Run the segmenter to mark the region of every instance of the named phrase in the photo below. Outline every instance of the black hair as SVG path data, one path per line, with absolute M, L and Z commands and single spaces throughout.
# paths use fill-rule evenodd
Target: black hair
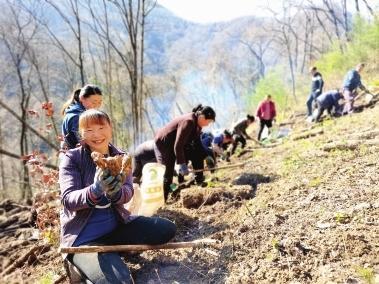
M 193 112 L 194 112 L 196 116 L 203 115 L 204 115 L 205 119 L 210 119 L 214 121 L 215 121 L 216 114 L 214 110 L 209 106 L 202 106 L 202 104 L 197 105 L 192 111 Z
M 223 132 L 224 137 L 230 139 L 232 138 L 232 134 L 229 130 L 225 129 Z
M 72 94 L 69 100 L 65 102 L 62 108 L 62 115 L 64 115 L 66 110 L 69 106 L 80 102 L 80 97 L 88 98 L 92 95 L 102 95 L 102 91 L 101 90 L 98 86 L 92 84 L 88 84 L 83 87 L 75 90 Z
M 253 123 L 255 120 L 255 119 L 254 115 L 251 115 L 247 114 L 247 119 L 252 121 Z

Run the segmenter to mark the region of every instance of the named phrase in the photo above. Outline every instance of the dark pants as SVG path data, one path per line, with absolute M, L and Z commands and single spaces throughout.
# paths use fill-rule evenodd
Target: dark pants
M 204 160 L 207 156 L 207 154 L 202 145 L 198 143 L 194 142 L 193 142 L 185 146 L 185 155 L 187 164 L 190 160 L 191 161 L 193 169 L 196 170 L 203 170 L 204 168 Z M 195 180 L 197 184 L 199 184 L 203 182 L 205 178 L 204 177 L 204 173 L 202 172 L 199 172 L 195 173 Z M 178 182 L 180 183 L 184 182 L 184 177 L 180 175 L 178 175 Z
M 313 103 L 316 98 L 316 97 L 315 93 L 311 93 L 308 98 L 306 103 L 307 107 L 308 116 L 311 116 L 313 111 Z
M 321 105 L 317 100 L 316 102 L 317 106 L 317 110 L 318 112 L 316 118 L 315 116 L 315 121 L 318 122 L 319 122 L 320 119 L 325 110 L 327 110 L 328 113 L 331 117 L 332 115 L 332 109 L 333 107 L 326 108 L 321 106 Z
M 155 217 L 145 217 L 141 216 L 131 222 L 126 224 L 121 224 L 112 232 L 86 245 L 115 245 L 138 244 L 143 244 L 156 245 L 165 243 L 174 237 L 176 230 L 175 224 L 166 219 Z M 92 283 L 134 283 L 131 278 L 129 269 L 117 252 L 111 253 L 88 253 L 72 254 L 67 257 Z
M 238 134 L 233 134 L 233 139 L 234 141 L 232 145 L 231 154 L 234 154 L 237 147 L 240 142 L 243 149 L 246 145 L 246 139 L 242 136 L 244 135 Z
M 169 149 L 160 148 L 156 146 L 154 149 L 156 158 L 158 163 L 165 165 L 166 169 L 165 169 L 163 189 L 164 189 L 164 196 L 165 200 L 167 200 L 170 190 L 170 186 L 172 183 L 175 170 L 175 166 L 176 158 L 174 151 Z
M 272 127 L 272 120 L 268 120 L 260 119 L 260 129 L 258 135 L 258 141 L 262 140 L 261 139 L 261 135 L 265 126 L 267 126 L 268 130 Z

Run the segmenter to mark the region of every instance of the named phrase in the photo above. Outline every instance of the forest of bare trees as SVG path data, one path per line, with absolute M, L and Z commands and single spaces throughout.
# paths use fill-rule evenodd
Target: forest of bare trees
M 263 18 L 254 17 L 238 19 L 228 23 L 217 23 L 209 25 L 199 25 L 181 20 L 166 11 L 153 0 L 2 0 L 0 4 L 2 12 L 0 16 L 0 142 L 0 196 L 27 198 L 33 194 L 33 183 L 26 163 L 32 158 L 41 159 L 41 153 L 45 155 L 50 169 L 57 165 L 61 120 L 60 109 L 73 90 L 87 83 L 96 83 L 103 89 L 105 110 L 109 113 L 114 124 L 114 139 L 120 147 L 129 148 L 152 136 L 157 127 L 166 122 L 171 115 L 187 111 L 197 102 L 206 102 L 224 110 L 227 105 L 236 113 L 243 110 L 240 101 L 253 90 L 258 80 L 264 77 L 269 69 L 282 64 L 287 71 L 292 95 L 297 100 L 295 75 L 307 72 L 308 67 L 337 40 L 341 51 L 349 40 L 353 14 L 365 12 L 370 17 L 375 13 L 367 0 L 341 0 L 303 1 L 283 0 L 282 8 L 278 11 L 265 7 L 272 16 Z M 220 112 L 220 118 L 228 115 Z

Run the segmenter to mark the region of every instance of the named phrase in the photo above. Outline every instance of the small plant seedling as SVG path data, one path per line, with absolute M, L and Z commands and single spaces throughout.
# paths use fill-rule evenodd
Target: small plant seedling
M 361 278 L 366 282 L 364 283 L 370 284 L 374 284 L 375 279 L 374 281 L 375 276 L 373 268 L 356 267 L 356 271 L 360 278 Z
M 320 177 L 315 177 L 317 178 L 313 178 L 309 183 L 309 186 L 312 187 L 316 187 L 320 185 L 322 181 Z
M 279 250 L 280 242 L 278 240 L 274 239 L 271 241 L 272 247 L 274 250 Z
M 337 223 L 345 224 L 349 222 L 350 220 L 350 216 L 348 214 L 341 212 L 337 212 L 335 215 L 335 219 Z

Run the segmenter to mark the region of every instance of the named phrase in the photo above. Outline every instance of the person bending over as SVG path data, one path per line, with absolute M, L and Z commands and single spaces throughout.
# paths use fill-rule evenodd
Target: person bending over
M 172 183 L 174 173 L 175 163 L 179 164 L 179 174 L 184 176 L 189 174 L 189 172 L 185 155 L 185 146 L 195 140 L 199 139 L 201 130 L 204 127 L 208 126 L 211 122 L 215 121 L 216 113 L 210 106 L 203 106 L 200 104 L 192 110 L 193 111 L 175 118 L 166 125 L 158 130 L 155 136 L 155 150 L 157 161 L 166 166 L 164 178 L 164 191 L 166 201 L 170 190 L 170 186 Z

